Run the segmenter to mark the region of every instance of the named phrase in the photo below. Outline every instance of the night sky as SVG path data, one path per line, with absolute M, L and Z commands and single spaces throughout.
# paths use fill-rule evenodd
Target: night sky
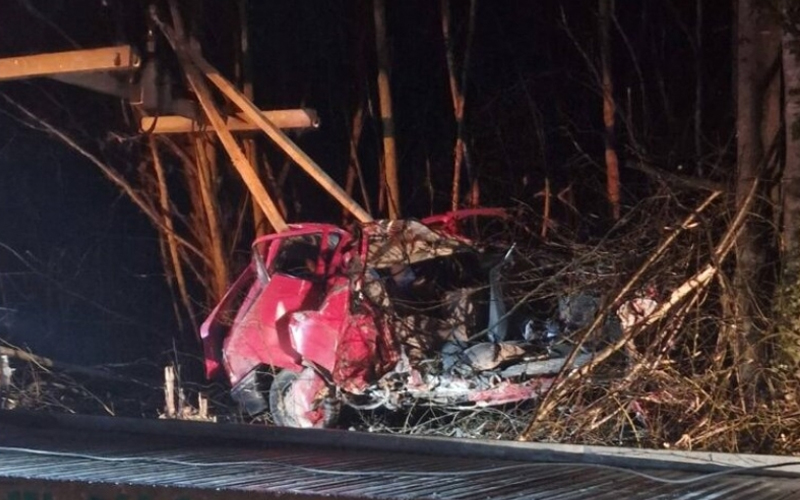
M 159 357 L 176 343 L 190 350 L 192 333 L 178 331 L 159 258 L 157 234 L 140 212 L 85 159 L 44 132 L 25 126 L 12 106 L 0 98 L 0 336 L 47 356 L 85 364 Z M 597 62 L 596 2 L 572 0 L 479 1 L 467 90 L 467 131 L 484 204 L 532 203 L 547 174 L 560 188 L 575 180 L 582 214 L 605 214 L 598 192 L 603 187 L 601 102 L 583 54 Z M 300 145 L 337 180 L 343 180 L 348 158 L 349 121 L 358 102 L 375 93 L 375 60 L 370 1 L 251 0 L 249 12 L 256 103 L 264 109 L 310 107 L 320 112 L 322 129 L 295 137 Z M 438 4 L 429 0 L 387 0 L 397 138 L 405 214 L 422 216 L 448 209 L 454 132 Z M 671 170 L 693 155 L 691 132 L 695 53 L 689 38 L 694 30 L 694 1 L 656 1 L 617 4 L 617 17 L 625 35 L 613 31 L 615 97 L 628 107 L 636 132 L 653 160 Z M 0 57 L 128 43 L 144 46 L 146 2 L 101 0 L 5 0 L 0 19 Z M 142 140 L 121 100 L 43 79 L 0 83 L 0 91 L 75 137 L 85 147 L 127 175 L 139 168 Z M 707 1 L 703 31 L 705 139 L 709 151 L 724 144 L 732 137 L 730 3 Z M 209 0 L 191 3 L 206 58 L 228 75 L 235 59 L 236 1 Z M 340 222 L 340 209 L 296 169 L 287 184 L 297 202 L 291 219 Z M 369 182 L 376 182 L 377 119 L 366 120 L 360 151 Z M 624 201 L 629 204 L 648 191 L 643 177 L 623 170 Z M 463 41 L 468 1 L 452 0 L 455 37 Z M 432 204 L 423 186 L 428 163 L 436 193 Z M 624 161 L 626 127 L 617 127 Z M 225 196 L 241 197 L 241 189 L 230 189 Z

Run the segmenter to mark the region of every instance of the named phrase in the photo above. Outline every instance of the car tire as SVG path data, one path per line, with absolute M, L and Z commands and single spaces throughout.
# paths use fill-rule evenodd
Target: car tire
M 269 405 L 274 423 L 279 426 L 294 427 L 300 427 L 296 417 L 286 404 L 286 398 L 300 374 L 289 370 L 281 370 L 275 377 L 271 385 L 269 393 Z
M 320 409 L 310 409 L 298 403 L 293 403 L 292 390 L 299 384 L 307 383 L 316 385 L 324 383 L 311 368 L 307 368 L 301 372 L 296 372 L 289 370 L 283 370 L 276 375 L 272 383 L 269 394 L 269 404 L 273 422 L 279 426 L 302 428 L 312 427 L 321 428 L 333 426 L 338 418 L 338 406 L 323 403 Z

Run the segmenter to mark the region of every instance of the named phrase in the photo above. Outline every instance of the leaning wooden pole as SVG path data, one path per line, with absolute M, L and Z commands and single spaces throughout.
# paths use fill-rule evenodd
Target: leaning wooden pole
M 156 20 L 179 59 L 186 74 L 187 80 L 195 93 L 212 127 L 216 132 L 221 143 L 230 157 L 234 167 L 242 178 L 250 192 L 261 208 L 275 230 L 280 232 L 289 228 L 244 153 L 227 127 L 224 120 L 214 102 L 209 89 L 197 67 L 193 64 L 190 56 L 191 52 L 183 41 L 179 39 L 171 29 L 156 18 Z
M 318 165 L 304 152 L 284 133 L 264 116 L 262 112 L 228 80 L 202 58 L 198 53 L 192 52 L 191 57 L 198 69 L 227 97 L 244 112 L 247 117 L 271 139 L 295 162 L 342 205 L 346 208 L 361 222 L 369 222 L 374 219 L 357 203 Z
M 361 222 L 370 222 L 374 219 L 357 203 L 318 165 L 284 133 L 270 121 L 259 108 L 203 58 L 199 51 L 189 49 L 179 42 L 175 31 L 154 14 L 152 18 L 177 53 L 178 47 L 186 58 L 203 74 L 260 129 L 324 189 L 346 208 Z M 282 230 L 273 224 L 274 228 L 278 231 Z
M 207 63 L 197 53 L 192 56 L 200 69 L 220 90 L 224 94 L 246 114 L 250 120 L 268 136 L 295 162 L 342 205 L 350 211 L 360 222 L 369 222 L 374 219 L 357 203 L 318 165 L 304 152 L 284 133 L 267 119 L 261 111 L 234 86 Z
M 378 67 L 378 91 L 380 111 L 382 123 L 385 181 L 390 219 L 396 219 L 401 217 L 400 206 L 401 206 L 394 125 L 391 91 L 389 76 L 389 53 L 386 38 L 386 25 L 385 0 L 374 0 L 374 14 L 375 32 Z

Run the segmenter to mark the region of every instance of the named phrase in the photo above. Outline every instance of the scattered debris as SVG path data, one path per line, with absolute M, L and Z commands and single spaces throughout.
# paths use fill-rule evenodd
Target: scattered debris
M 208 406 L 208 398 L 200 392 L 197 393 L 197 407 L 192 407 L 187 401 L 184 389 L 180 386 L 175 367 L 167 365 L 164 369 L 164 395 L 165 401 L 164 412 L 160 418 L 185 420 L 216 421 L 216 417 L 210 416 Z
M 155 415 L 161 397 L 159 393 L 160 385 L 152 375 L 152 365 L 144 360 L 126 364 L 99 366 L 81 366 L 64 363 L 38 355 L 0 340 L 3 344 L 0 348 L 0 409 L 18 409 L 102 415 L 140 417 L 144 415 Z
M 13 399 L 11 399 L 10 394 L 12 386 L 12 378 L 14 370 L 10 365 L 8 356 L 3 353 L 0 357 L 0 409 L 12 409 L 14 405 Z

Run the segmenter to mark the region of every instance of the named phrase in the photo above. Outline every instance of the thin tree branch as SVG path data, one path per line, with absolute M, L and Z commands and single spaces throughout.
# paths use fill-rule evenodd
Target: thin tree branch
M 11 98 L 6 93 L 0 93 L 3 99 L 15 108 L 29 120 L 41 126 L 43 130 L 54 136 L 83 156 L 100 169 L 102 173 L 126 195 L 150 220 L 156 227 L 165 232 L 169 232 L 169 228 L 164 226 L 159 215 L 146 199 L 132 187 L 128 181 L 113 169 L 81 146 L 68 135 Z M 175 239 L 205 262 L 207 262 L 205 255 L 196 247 L 178 235 L 173 232 Z M 34 128 L 30 122 L 19 121 L 30 128 Z

